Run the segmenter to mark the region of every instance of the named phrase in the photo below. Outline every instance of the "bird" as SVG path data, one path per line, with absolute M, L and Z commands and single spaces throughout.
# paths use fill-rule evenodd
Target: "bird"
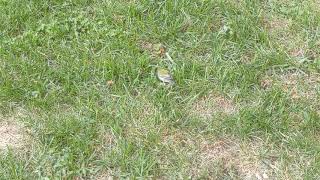
M 172 85 L 174 84 L 174 80 L 172 76 L 169 71 L 169 70 L 162 68 L 157 68 L 156 70 L 156 74 L 159 80 L 165 83 L 166 84 Z

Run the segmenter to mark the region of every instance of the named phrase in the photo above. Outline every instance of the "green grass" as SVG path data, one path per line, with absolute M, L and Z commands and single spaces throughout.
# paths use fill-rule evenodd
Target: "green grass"
M 22 150 L 11 150 L 0 155 L 0 179 L 95 179 L 104 175 L 116 178 L 223 179 L 244 179 L 266 174 L 272 179 L 320 179 L 320 143 L 319 139 L 320 121 L 320 38 L 319 34 L 320 20 L 320 4 L 317 0 L 293 1 L 213 0 L 190 1 L 184 0 L 152 1 L 104 0 L 46 1 L 0 0 L 0 108 L 4 122 L 10 116 L 25 126 L 32 143 Z M 157 66 L 171 69 L 176 83 L 173 87 L 163 86 L 153 73 Z M 158 55 L 155 49 L 143 47 L 142 43 L 163 44 L 175 63 L 173 68 L 167 59 Z M 267 79 L 272 83 L 265 87 L 261 84 Z M 228 145 L 216 146 L 222 140 Z M 230 107 L 235 108 L 231 114 L 227 112 Z M 251 166 L 243 165 L 244 160 Z M 202 116 L 206 111 L 210 115 Z

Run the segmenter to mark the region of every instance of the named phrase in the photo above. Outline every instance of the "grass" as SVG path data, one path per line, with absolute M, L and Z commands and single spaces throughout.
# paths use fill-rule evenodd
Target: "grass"
M 0 155 L 0 179 L 101 179 L 111 177 L 115 178 L 204 179 L 248 179 L 252 178 L 289 179 L 320 179 L 320 143 L 319 139 L 320 121 L 320 39 L 319 35 L 320 19 L 319 2 L 315 0 L 269 1 L 234 0 L 169 1 L 116 1 L 108 0 L 46 1 L 0 0 L 0 99 L 1 121 L 15 121 L 24 127 L 26 142 L 23 148 L 11 148 Z M 154 75 L 154 69 L 159 66 L 170 69 L 177 84 L 171 87 L 161 84 Z M 173 67 L 158 48 L 161 43 L 174 62 Z

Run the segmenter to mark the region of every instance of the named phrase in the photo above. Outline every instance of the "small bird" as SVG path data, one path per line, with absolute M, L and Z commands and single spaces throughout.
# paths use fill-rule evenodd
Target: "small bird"
M 173 85 L 174 83 L 173 77 L 172 76 L 168 70 L 166 69 L 161 68 L 157 68 L 156 70 L 156 74 L 159 80 L 165 83 L 166 84 Z

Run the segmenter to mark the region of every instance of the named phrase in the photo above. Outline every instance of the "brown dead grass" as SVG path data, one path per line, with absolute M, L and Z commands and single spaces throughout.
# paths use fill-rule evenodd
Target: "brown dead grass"
M 192 108 L 190 109 L 194 110 L 191 112 L 193 116 L 196 116 L 204 119 L 208 119 L 212 118 L 215 114 L 221 113 L 227 115 L 231 115 L 237 112 L 237 108 L 234 102 L 228 98 L 225 97 L 221 95 L 216 95 L 212 93 L 210 93 L 210 94 L 204 97 L 192 104 Z
M 299 99 L 303 98 L 309 100 L 313 100 L 317 99 L 317 92 L 319 88 L 320 79 L 320 75 L 318 74 L 310 74 L 310 75 L 297 72 L 292 72 L 294 73 L 289 73 L 283 74 L 278 77 L 278 80 L 280 84 L 284 91 L 290 94 L 293 99 Z
M 177 161 L 177 159 L 172 159 L 173 154 L 179 155 L 180 159 L 188 160 L 181 164 L 180 166 L 184 173 L 193 179 L 199 179 L 203 178 L 208 179 L 222 179 L 228 177 L 239 179 L 257 179 L 261 180 L 266 179 L 302 179 L 304 168 L 309 167 L 313 160 L 308 157 L 302 157 L 300 152 L 285 150 L 291 160 L 292 164 L 287 164 L 287 160 L 283 160 L 282 154 L 285 152 L 280 148 L 274 145 L 267 140 L 257 139 L 245 140 L 245 141 L 235 137 L 224 137 L 220 138 L 208 137 L 188 133 L 177 130 L 170 133 L 163 133 L 162 144 L 167 147 L 168 152 L 163 151 L 163 153 L 161 160 L 161 167 L 164 169 L 170 169 L 170 165 Z
M 1 117 L 0 126 L 0 151 L 5 151 L 9 148 L 15 150 L 21 149 L 25 147 L 26 143 L 28 140 L 27 135 L 27 131 L 22 125 L 18 123 L 16 119 L 18 117 L 11 117 L 5 118 L 7 117 Z
M 268 31 L 271 36 L 276 42 L 277 45 L 287 53 L 290 57 L 300 59 L 308 58 L 312 59 L 316 58 L 317 54 L 312 49 L 308 48 L 308 46 L 307 42 L 302 36 L 302 35 L 296 32 L 291 29 L 293 22 L 291 19 L 287 19 L 283 17 L 277 16 L 273 16 L 271 17 L 267 17 L 263 20 L 265 29 Z
M 263 89 L 267 89 L 271 88 L 273 84 L 273 80 L 271 78 L 267 77 L 265 78 L 263 78 L 260 83 L 260 85 Z
M 264 148 L 263 141 L 243 142 L 237 139 L 221 139 L 213 142 L 205 140 L 200 143 L 200 147 L 199 156 L 197 164 L 200 169 L 210 169 L 213 163 L 222 162 L 223 169 L 226 170 L 234 168 L 237 174 L 240 178 L 251 179 L 266 179 L 273 174 L 273 169 L 264 164 L 263 160 L 260 157 L 259 152 Z M 197 175 L 197 170 L 193 170 L 193 174 Z
M 99 132 L 99 142 L 102 142 L 96 147 L 96 151 L 101 154 L 104 154 L 105 151 L 110 151 L 115 147 L 117 142 L 116 143 L 116 138 L 112 132 L 111 132 L 110 128 L 106 128 L 103 126 L 101 126 L 101 128 Z
M 279 86 L 282 90 L 290 95 L 293 100 L 298 99 L 312 100 L 313 101 L 319 98 L 317 94 L 318 91 L 320 87 L 320 74 L 314 73 L 308 74 L 301 72 L 295 71 L 293 72 L 287 72 L 279 74 L 275 74 L 271 76 L 266 76 L 261 80 L 260 84 L 263 89 L 268 89 L 273 87 L 274 86 Z
M 163 135 L 163 144 L 167 146 L 171 150 L 178 154 L 184 154 L 189 160 L 189 164 L 185 166 L 186 172 L 191 178 L 196 179 L 201 178 L 204 172 L 206 172 L 205 174 L 213 179 L 218 179 L 226 176 L 231 172 L 235 173 L 237 178 L 246 179 L 264 179 L 271 178 L 274 174 L 277 168 L 276 158 L 270 156 L 263 158 L 261 157 L 260 152 L 261 152 L 268 148 L 264 141 L 256 139 L 250 142 L 244 142 L 239 139 L 230 137 L 222 138 L 206 138 L 202 136 L 196 136 L 181 132 L 180 130 L 175 133 L 167 134 Z M 163 158 L 163 168 L 168 168 L 171 163 L 168 156 L 167 158 Z M 268 165 L 264 162 L 267 162 L 271 165 Z
M 24 148 L 28 145 L 28 143 L 30 140 L 30 136 L 28 136 L 28 129 L 27 129 L 18 121 L 22 118 L 28 117 L 27 116 L 29 112 L 24 109 L 20 107 L 15 107 L 14 111 L 11 112 L 10 115 L 5 115 L 7 116 L 0 115 L 0 151 L 5 151 L 9 148 L 14 150 L 18 150 Z
M 149 120 L 157 113 L 157 109 L 156 108 L 152 103 L 148 101 L 146 97 L 138 96 L 133 100 L 133 101 L 128 104 L 128 111 L 131 112 L 130 115 L 131 116 L 127 118 L 130 119 L 131 123 L 127 124 L 129 129 L 135 129 L 141 133 L 143 133 L 149 130 L 144 128 L 149 128 L 148 125 L 149 123 L 153 123 Z
M 292 28 L 293 24 L 293 20 L 285 18 L 286 17 L 276 16 L 272 16 L 270 17 L 266 17 L 263 19 L 263 23 L 264 27 L 269 34 L 270 34 L 272 39 L 274 39 L 277 45 L 287 53 L 289 57 L 302 60 L 309 59 L 307 60 L 312 60 L 316 59 L 320 57 L 319 47 L 320 47 L 317 42 L 313 48 L 309 47 L 307 42 L 308 42 L 303 36 L 303 34 L 299 31 L 297 31 Z
M 146 52 L 149 53 L 152 58 L 156 58 L 159 57 L 163 58 L 164 57 L 166 52 L 166 48 L 163 44 L 159 43 L 153 43 L 149 41 L 141 40 L 138 42 L 138 46 L 142 52 Z
M 109 171 L 107 171 L 105 172 L 100 174 L 95 177 L 91 178 L 93 179 L 98 180 L 112 180 L 115 178 L 111 175 L 113 174 Z
M 281 17 L 265 17 L 263 20 L 264 27 L 272 34 L 281 32 L 288 31 L 292 23 L 293 22 L 289 19 L 288 19 Z

